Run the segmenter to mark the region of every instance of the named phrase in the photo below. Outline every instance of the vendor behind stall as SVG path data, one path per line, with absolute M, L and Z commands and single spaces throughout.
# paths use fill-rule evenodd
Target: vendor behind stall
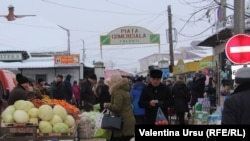
M 32 86 L 30 86 L 29 81 L 29 79 L 21 74 L 17 74 L 16 76 L 16 80 L 18 83 L 16 87 L 10 92 L 10 95 L 8 101 L 8 105 L 12 105 L 16 102 L 14 101 L 21 100 L 26 100 L 31 99 L 35 97 L 34 92 L 34 90 Z

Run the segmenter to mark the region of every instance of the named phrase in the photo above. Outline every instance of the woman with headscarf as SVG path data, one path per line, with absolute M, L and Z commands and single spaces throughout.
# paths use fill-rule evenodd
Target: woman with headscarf
M 131 104 L 131 99 L 129 91 L 130 91 L 129 82 L 127 78 L 121 78 L 123 77 L 119 74 L 113 74 L 110 79 L 110 84 L 109 91 L 111 95 L 111 103 L 104 103 L 104 107 L 112 112 L 112 114 L 121 116 L 123 120 L 123 123 L 122 130 L 117 130 L 113 131 L 113 141 L 129 141 L 133 136 L 135 132 L 135 125 L 136 123 Z
M 26 100 L 30 99 L 35 98 L 34 90 L 32 86 L 30 86 L 29 81 L 29 79 L 21 74 L 17 74 L 16 76 L 16 80 L 18 83 L 16 87 L 10 92 L 10 95 L 8 101 L 8 105 L 12 105 L 18 100 Z

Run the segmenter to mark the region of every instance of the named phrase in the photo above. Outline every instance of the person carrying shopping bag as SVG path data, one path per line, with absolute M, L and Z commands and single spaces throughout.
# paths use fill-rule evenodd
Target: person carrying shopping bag
M 162 83 L 161 82 L 163 72 L 161 70 L 157 69 L 152 69 L 150 72 L 150 83 L 146 86 L 143 89 L 138 103 L 140 107 L 145 109 L 145 113 L 146 123 L 144 124 L 155 124 L 155 120 L 159 106 L 161 108 L 164 113 L 166 118 L 168 118 L 168 109 L 171 105 L 172 101 L 172 96 L 169 87 Z
M 113 114 L 117 116 L 121 116 L 123 122 L 122 125 L 122 129 L 120 130 L 113 130 L 113 138 L 110 140 L 115 141 L 129 141 L 133 136 L 134 138 L 136 120 L 135 119 L 131 105 L 131 99 L 129 91 L 130 90 L 128 78 L 121 78 L 123 77 L 119 74 L 113 74 L 110 79 L 110 85 L 109 89 L 111 97 L 111 102 L 109 103 L 104 103 L 104 108 L 108 109 Z

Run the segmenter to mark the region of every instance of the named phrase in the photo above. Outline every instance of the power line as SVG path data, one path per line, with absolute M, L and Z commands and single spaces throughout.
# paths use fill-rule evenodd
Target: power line
M 80 10 L 89 11 L 103 13 L 115 14 L 126 15 L 154 15 L 159 13 L 149 13 L 151 14 L 147 13 L 130 13 L 115 11 L 102 10 L 92 9 L 78 7 L 72 6 L 67 5 L 54 2 L 46 0 L 41 0 L 41 1 L 52 4 L 59 6 L 73 9 Z
M 193 13 L 184 24 L 178 33 L 181 33 L 182 31 L 190 21 L 193 16 L 202 11 L 213 7 L 208 6 L 210 7 L 207 7 L 203 9 L 201 9 Z
M 193 35 L 187 35 L 179 33 L 179 35 L 186 37 L 195 37 L 199 36 L 207 31 L 213 27 L 213 25 L 207 28 L 201 32 L 197 34 Z
M 125 5 L 117 3 L 111 0 L 105 0 L 108 2 L 112 4 L 120 7 L 129 9 L 134 10 L 138 12 L 148 12 L 146 11 L 135 8 Z

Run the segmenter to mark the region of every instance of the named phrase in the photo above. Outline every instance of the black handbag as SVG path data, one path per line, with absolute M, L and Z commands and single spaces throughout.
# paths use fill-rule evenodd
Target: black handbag
M 117 116 L 111 115 L 110 111 L 109 113 L 104 114 L 102 121 L 101 126 L 102 129 L 113 130 L 121 130 L 122 128 L 122 118 L 119 116 Z

